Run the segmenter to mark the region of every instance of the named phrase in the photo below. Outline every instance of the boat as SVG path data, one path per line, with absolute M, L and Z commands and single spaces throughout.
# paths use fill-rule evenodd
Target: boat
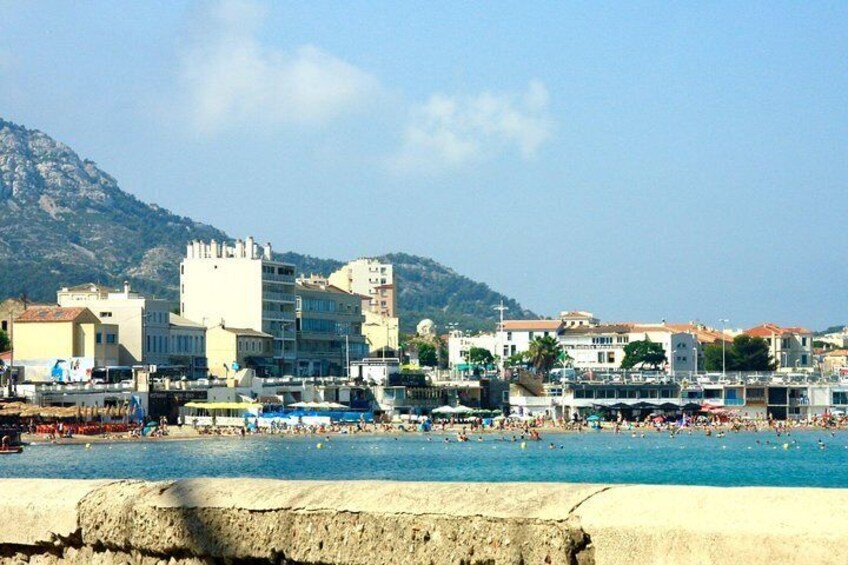
M 5 447 L 0 447 L 0 455 L 19 454 L 23 451 L 23 446 L 7 446 Z

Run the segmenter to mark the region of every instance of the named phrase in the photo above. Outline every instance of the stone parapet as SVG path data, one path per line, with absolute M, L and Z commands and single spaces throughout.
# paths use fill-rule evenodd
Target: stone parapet
M 848 489 L 737 488 L 531 483 L 417 483 L 364 481 L 282 481 L 258 479 L 194 479 L 170 482 L 42 480 L 0 479 L 0 563 L 186 565 L 213 563 L 373 564 L 692 563 L 772 563 L 781 562 L 848 563 Z

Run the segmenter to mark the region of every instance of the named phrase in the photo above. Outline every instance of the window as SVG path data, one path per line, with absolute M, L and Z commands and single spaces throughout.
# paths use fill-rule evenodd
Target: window
M 848 391 L 833 391 L 832 396 L 832 400 L 833 398 L 832 404 L 837 405 L 848 405 Z
M 510 331 L 511 332 L 507 332 L 507 341 L 512 341 L 512 332 Z
M 613 351 L 608 351 L 607 354 L 607 363 L 611 363 L 609 364 L 615 363 L 615 355 Z
M 806 337 L 802 337 L 801 341 L 802 346 L 806 347 L 807 346 L 807 342 L 808 338 Z
M 97 332 L 96 335 L 96 342 L 97 344 L 101 344 L 102 342 L 102 334 L 101 332 Z
M 110 333 L 106 335 L 106 343 L 109 344 L 115 344 L 117 343 L 116 338 L 116 334 Z
M 800 364 L 805 366 L 806 365 L 808 364 L 808 357 L 806 354 L 802 354 L 801 357 L 801 362 Z
M 790 339 L 788 338 L 783 338 L 782 340 L 781 347 L 784 349 L 786 349 L 790 348 Z
M 597 353 L 597 362 L 599 363 L 603 363 L 605 357 L 604 352 L 600 351 L 598 352 Z
M 534 339 L 534 331 L 533 333 L 532 331 L 528 333 L 528 339 L 531 341 L 535 340 Z

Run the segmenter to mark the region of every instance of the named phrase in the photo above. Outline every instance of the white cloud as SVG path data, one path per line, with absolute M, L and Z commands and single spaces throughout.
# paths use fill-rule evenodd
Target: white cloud
M 452 97 L 436 93 L 424 104 L 413 109 L 410 121 L 405 130 L 403 148 L 390 161 L 390 167 L 398 172 L 441 171 L 492 158 L 516 149 L 524 160 L 533 159 L 541 145 L 551 137 L 553 122 L 548 112 L 549 96 L 546 87 L 539 81 L 531 81 L 525 93 L 518 96 L 509 94 L 485 92 L 471 97 Z
M 203 17 L 202 30 L 185 50 L 182 59 L 182 76 L 194 125 L 200 132 L 211 133 L 236 125 L 251 126 L 258 123 L 305 124 L 322 124 L 359 106 L 378 90 L 378 82 L 372 75 L 314 46 L 306 45 L 287 51 L 266 47 L 257 38 L 266 12 L 255 3 L 244 0 L 225 0 L 212 7 Z

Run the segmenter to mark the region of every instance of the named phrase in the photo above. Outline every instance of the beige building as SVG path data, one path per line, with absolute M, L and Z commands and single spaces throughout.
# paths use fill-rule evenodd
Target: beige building
M 25 368 L 24 377 L 27 381 L 46 381 L 50 380 L 77 381 L 90 380 L 92 369 L 117 364 L 119 336 L 118 325 L 104 324 L 87 308 L 81 307 L 68 308 L 56 307 L 30 307 L 15 320 L 15 327 L 13 347 L 15 354 L 14 364 Z
M 396 312 L 396 289 L 393 273 L 393 266 L 388 263 L 383 263 L 375 259 L 362 258 L 350 262 L 329 276 L 328 283 L 344 291 L 363 296 L 362 311 L 366 318 L 363 327 L 363 332 L 372 352 L 385 348 L 397 350 L 399 342 L 399 322 Z
M 206 329 L 206 352 L 209 375 L 219 378 L 233 377 L 238 370 L 246 368 L 254 368 L 260 377 L 269 373 L 275 366 L 273 354 L 274 337 L 269 334 L 246 328 L 234 328 L 223 326 L 217 326 Z
M 180 266 L 180 308 L 182 316 L 201 323 L 208 328 L 218 326 L 244 328 L 271 335 L 273 339 L 272 355 L 278 367 L 275 373 L 292 374 L 296 357 L 294 265 L 272 260 L 271 244 L 260 247 L 249 237 L 244 241 L 238 240 L 232 245 L 212 241 L 208 243 L 195 241 L 188 244 L 186 256 Z M 209 364 L 213 367 L 210 355 Z
M 71 287 L 65 287 L 57 292 L 57 303 L 62 307 L 85 307 L 95 314 L 101 323 L 118 325 L 120 332 L 119 354 L 116 364 L 126 366 L 148 364 L 164 366 L 170 364 L 170 345 L 169 316 L 172 303 L 166 300 L 148 298 L 132 290 L 128 282 L 120 289 L 113 289 L 92 283 Z
M 298 340 L 297 349 L 297 374 L 301 376 L 344 376 L 349 362 L 359 360 L 366 356 L 369 350 L 363 331 L 365 317 L 362 313 L 362 297 L 331 285 L 324 279 L 314 276 L 307 279 L 299 279 L 296 287 Z
M 778 370 L 810 370 L 813 365 L 813 335 L 809 330 L 799 327 L 783 327 L 770 323 L 766 323 L 744 331 L 748 336 L 764 338 L 768 345 L 771 358 Z

